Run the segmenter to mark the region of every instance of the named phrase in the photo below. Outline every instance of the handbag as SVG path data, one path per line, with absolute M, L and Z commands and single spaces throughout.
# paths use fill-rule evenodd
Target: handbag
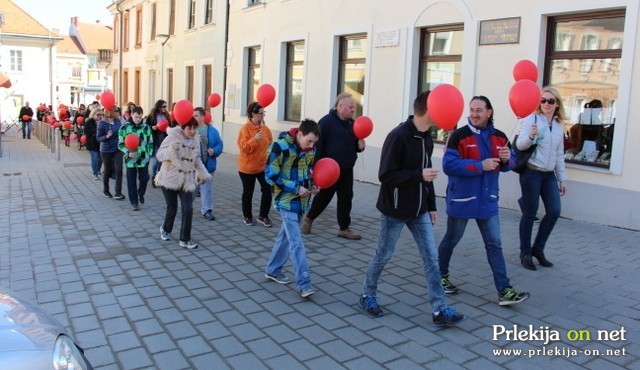
M 514 143 L 513 148 L 516 156 L 515 161 L 515 165 L 512 170 L 518 174 L 522 174 L 526 170 L 528 161 L 537 147 L 537 144 L 533 144 L 527 149 L 523 151 L 518 149 L 517 144 L 518 135 L 516 134 L 512 142 Z M 537 117 L 534 115 L 535 123 L 537 122 Z

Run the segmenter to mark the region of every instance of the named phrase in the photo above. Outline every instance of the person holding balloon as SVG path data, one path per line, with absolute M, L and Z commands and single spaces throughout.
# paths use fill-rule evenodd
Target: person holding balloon
M 443 169 L 448 178 L 446 197 L 447 229 L 438 249 L 440 270 L 442 275 L 441 283 L 446 294 L 457 294 L 459 289 L 449 281 L 449 263 L 454 249 L 463 236 L 467 224 L 470 219 L 475 219 L 483 239 L 489 264 L 493 273 L 494 283 L 498 293 L 498 303 L 503 306 L 517 304 L 529 298 L 530 294 L 526 292 L 517 292 L 511 285 L 507 272 L 501 244 L 498 202 L 499 194 L 499 172 L 508 172 L 514 167 L 515 161 L 511 154 L 509 140 L 503 132 L 495 128 L 493 117 L 494 113 L 491 101 L 486 97 L 481 95 L 471 98 L 467 125 L 455 130 L 449 137 L 443 160 Z
M 155 156 L 162 142 L 167 135 L 165 131 L 168 126 L 168 122 L 170 118 L 167 110 L 168 106 L 167 102 L 164 100 L 157 100 L 146 119 L 146 124 L 152 129 L 153 143 L 154 147 L 153 154 L 154 162 L 152 166 L 152 176 L 154 179 L 161 166 L 161 162 Z M 167 125 L 160 125 L 158 123 L 166 121 Z M 155 182 L 152 181 L 152 186 L 155 187 Z
M 119 150 L 123 152 L 127 179 L 127 185 L 129 200 L 133 211 L 139 210 L 139 203 L 144 205 L 145 199 L 144 197 L 149 179 L 148 165 L 153 154 L 153 140 L 151 130 L 149 126 L 143 122 L 143 109 L 138 106 L 134 106 L 131 110 L 128 121 L 122 127 L 118 132 L 119 139 L 118 144 Z
M 270 186 L 265 179 L 265 166 L 267 162 L 267 151 L 273 140 L 272 134 L 270 130 L 266 125 L 264 121 L 265 110 L 258 102 L 251 102 L 247 108 L 247 113 L 248 121 L 240 130 L 237 141 L 237 144 L 240 150 L 238 157 L 238 167 L 239 175 L 243 185 L 242 200 L 242 209 L 245 225 L 250 226 L 255 226 L 255 220 L 252 214 L 252 200 L 256 179 L 261 187 L 261 197 L 258 221 L 266 227 L 272 227 L 272 223 L 268 216 L 272 198 Z
M 103 186 L 103 195 L 107 198 L 112 198 L 116 200 L 123 200 L 126 198 L 122 193 L 122 179 L 123 153 L 118 148 L 118 132 L 122 125 L 115 107 L 109 110 L 105 110 L 104 118 L 98 123 L 96 136 L 100 144 L 100 154 L 104 165 Z M 109 188 L 109 179 L 115 176 L 115 195 L 112 195 Z
M 356 162 L 358 153 L 365 150 L 365 140 L 357 138 L 353 130 L 355 107 L 355 101 L 350 93 L 340 93 L 337 98 L 333 108 L 318 122 L 322 135 L 317 145 L 316 161 L 326 157 L 334 159 L 340 166 L 340 176 L 336 184 L 328 188 L 323 189 L 314 197 L 311 208 L 302 221 L 301 230 L 302 234 L 310 234 L 313 222 L 326 208 L 337 193 L 337 216 L 339 227 L 338 236 L 351 240 L 360 240 L 362 235 L 350 229 L 351 219 L 350 215 L 352 207 L 353 191 L 353 168 Z
M 546 259 L 544 250 L 549 237 L 561 212 L 561 203 L 560 196 L 566 195 L 567 187 L 566 182 L 567 178 L 564 159 L 564 128 L 562 123 L 565 118 L 564 107 L 560 93 L 553 87 L 543 87 L 539 106 L 534 113 L 524 118 L 521 122 L 521 128 L 515 145 L 523 151 L 536 144 L 535 149 L 527 163 L 527 168 L 519 175 L 519 179 L 522 193 L 522 215 L 519 226 L 521 264 L 527 269 L 536 270 L 532 257 L 536 258 L 542 267 L 552 267 L 553 263 Z M 542 218 L 533 244 L 531 243 L 533 223 L 539 206 L 539 198 L 542 198 L 546 214 Z
M 179 126 L 167 129 L 168 136 L 162 143 L 156 154 L 157 159 L 162 163 L 160 170 L 157 174 L 155 180 L 156 186 L 161 187 L 167 206 L 164 221 L 160 228 L 160 238 L 165 241 L 171 240 L 171 236 L 178 207 L 178 199 L 180 199 L 182 216 L 179 247 L 190 249 L 198 248 L 198 243 L 191 241 L 191 235 L 193 212 L 193 202 L 196 186 L 210 180 L 210 176 L 200 157 L 200 141 L 197 134 L 197 122 L 192 116 L 194 106 L 190 106 L 184 116 L 180 114 Z M 187 113 L 190 118 L 183 120 Z
M 198 132 L 200 140 L 201 158 L 211 177 L 211 179 L 200 185 L 201 203 L 200 211 L 204 218 L 211 220 L 215 220 L 215 216 L 213 212 L 213 175 L 217 167 L 217 158 L 222 154 L 223 148 L 223 142 L 217 129 L 211 124 L 207 124 L 205 118 L 207 113 L 203 107 L 196 107 L 193 112 L 193 116 L 198 123 Z
M 22 131 L 23 139 L 31 139 L 31 120 L 34 114 L 29 102 L 25 102 L 25 106 L 21 107 L 18 117 L 18 120 L 22 122 Z
M 300 123 L 299 127 L 280 134 L 278 139 L 271 146 L 268 152 L 268 159 L 265 174 L 266 180 L 273 190 L 274 207 L 280 214 L 282 218 L 282 225 L 275 242 L 266 268 L 265 277 L 281 284 L 288 284 L 291 280 L 281 271 L 291 255 L 297 287 L 301 296 L 305 299 L 315 293 L 311 286 L 311 278 L 307 262 L 305 250 L 299 227 L 302 216 L 309 207 L 311 195 L 318 192 L 318 188 L 313 183 L 310 171 L 310 167 L 314 160 L 315 152 L 313 148 L 320 134 L 319 126 L 314 120 L 306 119 Z
M 436 202 L 433 182 L 437 177 L 440 170 L 432 168 L 431 158 L 433 147 L 430 129 L 434 124 L 427 110 L 428 91 L 418 94 L 413 106 L 414 115 L 393 129 L 387 136 L 382 148 L 378 177 L 381 183 L 376 206 L 381 213 L 381 222 L 377 248 L 367 268 L 359 303 L 360 307 L 374 317 L 383 316 L 383 312 L 378 304 L 377 297 L 378 280 L 393 254 L 402 230 L 405 224 L 413 235 L 423 262 L 425 278 L 432 308 L 432 321 L 437 326 L 450 326 L 464 321 L 466 317 L 445 304 L 445 294 L 440 282 L 440 270 L 438 266 L 438 255 L 432 225 L 437 222 Z
M 102 167 L 102 158 L 100 155 L 100 143 L 96 136 L 98 132 L 98 123 L 104 115 L 102 109 L 99 105 L 92 109 L 84 123 L 84 131 L 82 137 L 80 137 L 81 142 L 84 136 L 85 145 L 91 158 L 91 171 L 93 174 L 93 179 L 97 181 L 100 180 L 100 170 Z

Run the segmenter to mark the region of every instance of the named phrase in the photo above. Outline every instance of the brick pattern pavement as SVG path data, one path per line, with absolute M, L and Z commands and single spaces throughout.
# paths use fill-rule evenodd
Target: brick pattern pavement
M 145 203 L 139 212 L 131 212 L 129 202 L 103 198 L 101 182 L 92 180 L 88 152 L 62 146 L 62 158 L 59 162 L 37 139 L 25 140 L 11 132 L 4 135 L 0 168 L 0 285 L 23 293 L 52 313 L 68 328 L 86 350 L 87 356 L 97 369 L 341 369 L 414 368 L 445 369 L 538 368 L 593 369 L 640 368 L 640 295 L 638 291 L 640 253 L 637 232 L 560 219 L 551 237 L 547 254 L 555 267 L 531 272 L 518 265 L 518 212 L 501 210 L 503 245 L 509 275 L 516 288 L 532 292 L 530 300 L 511 308 L 499 307 L 477 227 L 470 222 L 465 236 L 457 247 L 451 263 L 452 280 L 463 292 L 447 300 L 470 318 L 457 328 L 439 330 L 431 326 L 421 262 L 409 231 L 404 230 L 395 255 L 380 278 L 379 297 L 386 316 L 373 320 L 356 306 L 363 275 L 377 241 L 379 214 L 375 208 L 377 185 L 356 182 L 352 229 L 364 234 L 361 242 L 336 238 L 337 228 L 333 203 L 314 224 L 312 234 L 305 237 L 313 284 L 317 291 L 311 300 L 301 299 L 293 287 L 266 281 L 262 273 L 281 220 L 275 211 L 271 213 L 275 228 L 247 227 L 242 222 L 240 202 L 241 185 L 232 155 L 222 155 L 215 177 L 215 222 L 200 217 L 197 197 L 192 238 L 202 246 L 192 252 L 178 247 L 178 241 L 162 242 L 158 236 L 165 208 L 160 190 L 149 187 Z M 559 342 L 492 340 L 493 325 L 547 327 L 562 334 Z M 625 350 L 625 356 L 540 354 L 532 356 L 494 355 L 496 349 L 544 350 Z M 596 331 L 623 328 L 627 329 L 625 341 L 597 341 Z M 591 341 L 568 341 L 567 332 L 583 329 L 591 332 Z M 438 199 L 441 221 L 436 227 L 436 239 L 444 234 L 445 218 L 443 199 Z

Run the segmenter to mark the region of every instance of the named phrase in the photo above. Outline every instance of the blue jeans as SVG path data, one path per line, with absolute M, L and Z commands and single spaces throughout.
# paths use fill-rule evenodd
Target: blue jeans
M 22 124 L 23 140 L 26 136 L 29 140 L 31 137 L 31 122 L 29 121 L 22 121 Z
M 493 273 L 494 283 L 498 293 L 502 293 L 504 289 L 510 286 L 509 278 L 507 277 L 506 266 L 501 246 L 499 216 L 495 215 L 485 220 L 479 219 L 475 220 L 481 233 L 485 246 L 488 261 Z M 445 275 L 449 273 L 449 263 L 454 249 L 461 239 L 464 233 L 468 220 L 460 218 L 448 217 L 446 232 L 439 246 L 439 264 L 441 273 Z
M 89 151 L 91 159 L 91 165 L 92 171 L 94 176 L 99 176 L 102 165 L 102 158 L 99 151 Z
M 439 310 L 445 306 L 445 296 L 443 288 L 440 283 L 441 276 L 438 264 L 438 256 L 431 221 L 429 214 L 425 214 L 409 219 L 399 219 L 381 215 L 381 225 L 377 249 L 369 264 L 363 285 L 363 295 L 370 296 L 376 296 L 378 280 L 385 266 L 391 258 L 394 252 L 397 241 L 404 225 L 408 227 L 414 238 L 423 261 L 424 273 L 431 304 L 434 312 Z
M 536 252 L 542 252 L 561 212 L 561 206 L 559 186 L 554 172 L 544 172 L 531 169 L 526 169 L 519 177 L 522 194 L 522 215 L 519 226 L 520 242 L 520 249 L 522 254 L 529 255 Z M 542 199 L 546 212 L 541 221 L 532 247 L 531 243 L 532 231 L 534 219 L 538 210 L 540 197 Z
M 205 183 L 199 185 L 200 187 L 201 207 L 200 211 L 203 215 L 209 210 L 213 211 L 213 199 L 212 195 L 213 189 L 213 177 Z M 209 174 L 213 176 L 214 172 L 212 172 Z
M 311 287 L 311 279 L 308 267 L 304 245 L 300 231 L 300 223 L 302 216 L 296 213 L 283 210 L 279 210 L 282 220 L 281 228 L 278 234 L 266 267 L 266 274 L 277 275 L 282 274 L 282 269 L 284 265 L 288 260 L 290 255 L 292 256 L 292 262 L 295 273 L 296 285 L 299 290 L 305 289 Z
M 147 186 L 149 178 L 148 164 L 143 167 L 137 168 L 126 168 L 127 184 L 128 194 L 131 206 L 138 205 L 138 201 L 139 195 L 145 196 Z

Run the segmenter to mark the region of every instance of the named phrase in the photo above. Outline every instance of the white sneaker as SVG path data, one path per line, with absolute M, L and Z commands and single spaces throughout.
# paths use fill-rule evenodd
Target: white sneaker
M 170 234 L 165 231 L 161 225 L 160 230 L 160 236 L 163 241 L 167 241 L 171 240 Z
M 192 241 L 180 241 L 179 245 L 184 248 L 191 249 L 196 249 L 198 246 L 198 244 Z

